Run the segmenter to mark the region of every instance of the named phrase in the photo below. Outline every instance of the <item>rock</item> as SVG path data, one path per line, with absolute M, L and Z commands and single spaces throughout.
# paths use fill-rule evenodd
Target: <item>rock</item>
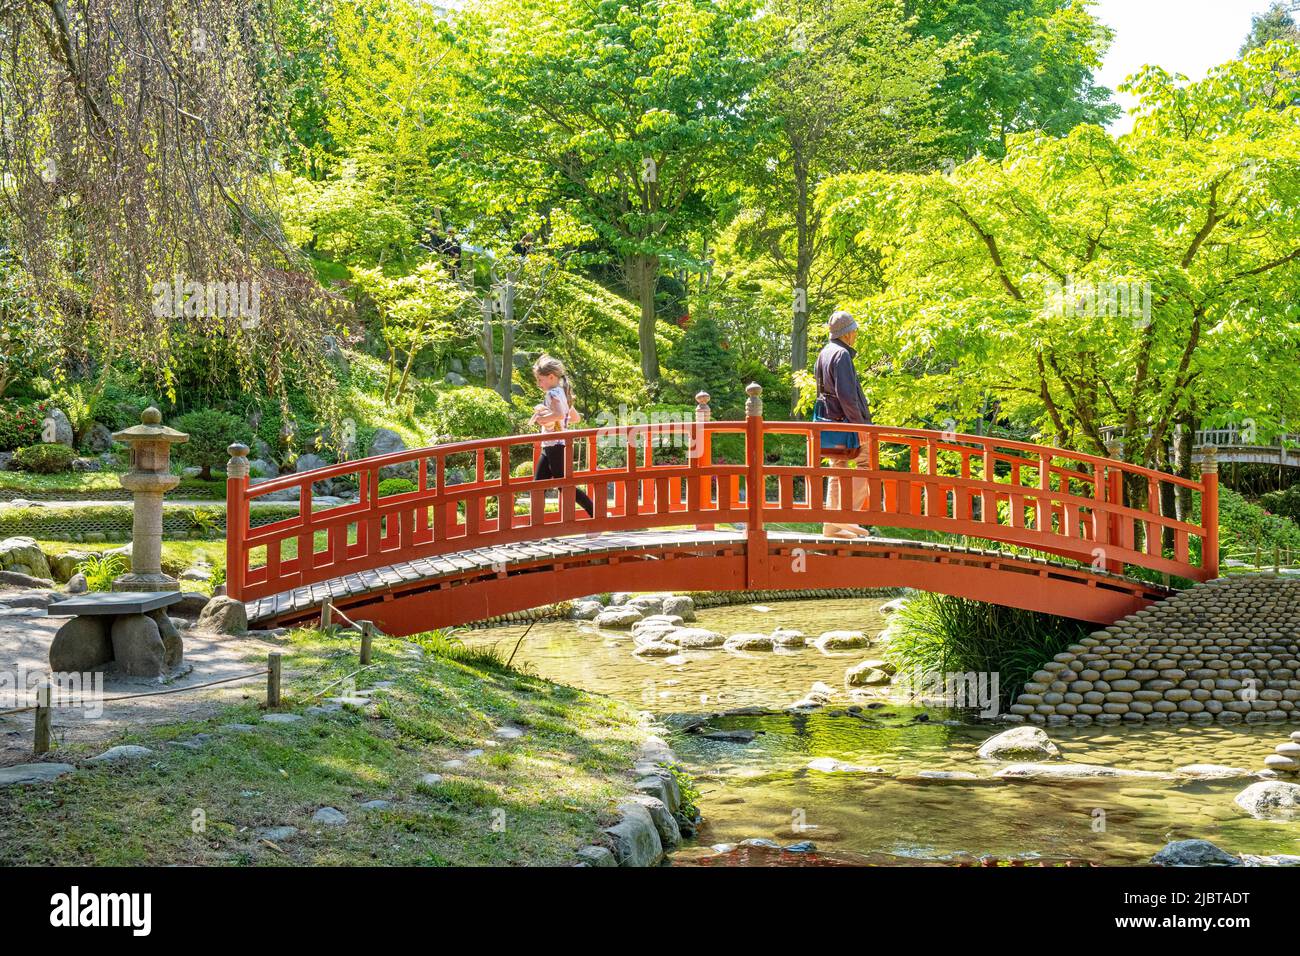
M 228 724 L 219 725 L 216 729 L 219 733 L 243 733 L 255 731 L 256 729 L 255 725 L 245 723 L 233 722 Z
M 909 599 L 905 597 L 900 597 L 887 602 L 878 609 L 882 615 L 889 615 L 901 610 L 907 605 Z
M 481 355 L 473 355 L 468 361 L 468 369 L 470 374 L 477 377 L 482 378 L 486 376 L 487 364 L 485 358 Z
M 978 754 L 982 759 L 997 760 L 1027 760 L 1060 758 L 1060 751 L 1043 730 L 1035 726 L 1025 725 L 1005 731 L 986 740 L 979 749 Z
M 576 854 L 588 865 L 594 867 L 617 867 L 618 863 L 609 849 L 602 846 L 591 845 L 580 848 Z
M 330 826 L 341 826 L 347 824 L 348 818 L 341 812 L 335 808 L 326 806 L 319 809 L 314 813 L 311 819 L 315 823 Z
M 647 867 L 657 865 L 663 858 L 663 846 L 658 830 L 650 813 L 645 807 L 633 802 L 627 802 L 619 806 L 621 818 L 617 824 L 605 830 L 613 842 L 613 854 L 619 865 L 625 867 Z
M 48 782 L 75 770 L 74 765 L 63 763 L 31 763 L 0 767 L 0 787 L 15 785 L 25 785 Z
M 882 660 L 866 660 L 850 667 L 845 671 L 845 683 L 851 686 L 871 686 L 887 684 L 890 682 L 890 674 L 885 668 L 889 666 Z
M 745 744 L 754 741 L 757 735 L 755 731 L 742 729 L 734 729 L 730 730 L 715 730 L 703 732 L 700 736 L 713 740 Z
M 71 470 L 78 473 L 97 472 L 102 471 L 102 464 L 97 458 L 85 457 L 75 457 L 71 463 Z
M 1246 769 L 1220 765 L 1208 764 L 1192 764 L 1178 767 L 1175 771 L 1178 775 L 1188 777 L 1192 779 L 1226 779 L 1248 777 L 1253 776 L 1252 772 Z
M 442 775 L 437 773 L 425 773 L 421 778 L 419 785 L 425 787 L 433 787 L 442 783 L 443 779 Z
M 181 600 L 169 606 L 169 612 L 183 617 L 198 617 L 211 598 L 207 595 L 199 592 L 190 592 L 182 591 Z
M 101 423 L 96 422 L 91 426 L 85 441 L 86 449 L 95 454 L 100 454 L 110 451 L 114 443 L 110 429 Z
M 1171 775 L 1150 771 L 1126 769 L 1079 763 L 1060 763 L 1054 764 L 1032 763 L 1015 763 L 1002 768 L 994 776 L 1001 779 L 1019 779 L 1049 782 L 1083 782 L 1119 778 L 1170 779 Z
M 613 629 L 628 629 L 642 618 L 642 613 L 634 608 L 623 607 L 605 609 L 594 617 L 593 622 L 597 627 Z
M 507 725 L 498 728 L 493 731 L 494 736 L 507 740 L 519 739 L 524 736 L 524 731 L 517 727 Z
M 669 808 L 670 812 L 676 813 L 680 809 L 681 799 L 680 790 L 676 781 L 668 771 L 654 771 L 637 780 L 634 786 L 639 794 L 655 797 L 660 800 Z
M 773 638 L 769 634 L 749 633 L 740 633 L 729 636 L 723 645 L 726 649 L 733 650 L 758 651 L 771 651 L 774 646 Z
M 82 673 L 96 670 L 113 660 L 113 646 L 110 634 L 109 618 L 105 616 L 78 616 L 70 619 L 59 628 L 51 643 L 49 653 L 49 663 L 51 671 L 57 673 Z
M 1150 862 L 1157 865 L 1182 867 L 1187 866 L 1199 867 L 1208 866 L 1241 866 L 1241 860 L 1207 841 L 1200 838 L 1170 842 L 1153 856 Z
M 865 766 L 852 764 L 828 757 L 821 757 L 813 760 L 807 765 L 808 769 L 826 773 L 847 773 L 880 774 L 886 773 L 884 768 L 876 766 Z
M 96 556 L 95 552 L 83 550 L 71 550 L 57 554 L 46 556 L 53 579 L 59 582 L 67 582 L 76 574 L 78 565 L 84 561 Z
M 627 802 L 644 807 L 650 815 L 653 821 L 660 838 L 661 845 L 664 851 L 669 851 L 680 845 L 681 839 L 680 827 L 676 819 L 663 802 L 655 797 L 642 795 L 630 798 Z
M 1234 802 L 1254 817 L 1260 819 L 1278 819 L 1287 820 L 1300 818 L 1300 785 L 1276 780 L 1253 783 L 1235 797 Z
M 632 595 L 626 592 L 615 592 L 611 594 L 609 603 L 611 607 L 617 607 L 625 605 Z
M 813 643 L 820 651 L 858 648 L 868 646 L 870 641 L 864 633 L 860 631 L 839 630 L 826 632 L 820 635 Z
M 445 376 L 444 381 L 448 384 L 455 386 L 463 386 L 468 384 L 468 380 L 462 375 L 454 371 L 448 371 Z
M 665 598 L 661 595 L 638 595 L 628 600 L 624 606 L 638 610 L 644 616 L 664 614 L 663 606 Z
M 290 826 L 281 826 L 277 827 L 266 828 L 258 831 L 258 838 L 268 841 L 278 843 L 296 836 L 299 832 L 297 828 Z
M 803 632 L 794 629 L 778 628 L 771 633 L 773 646 L 785 648 L 806 646 L 806 638 Z
M 135 745 L 117 745 L 95 757 L 89 758 L 86 762 L 91 764 L 124 762 L 143 758 L 151 755 L 155 752 L 147 747 Z
M 787 709 L 806 709 L 824 706 L 834 697 L 834 689 L 819 681 L 814 683 L 807 695 L 793 704 L 789 705 Z
M 680 653 L 681 649 L 676 645 L 657 640 L 653 641 L 639 642 L 632 654 L 645 657 L 669 657 Z
M 385 810 L 390 809 L 393 805 L 391 801 L 383 799 L 376 799 L 360 804 L 360 808 L 366 810 Z
M 66 592 L 70 594 L 83 594 L 89 592 L 88 582 L 84 574 L 79 572 L 74 574 L 68 579 L 66 587 Z
M 367 452 L 368 457 L 388 454 L 405 450 L 406 446 L 404 440 L 395 432 L 386 428 L 381 428 L 376 430 L 371 439 Z M 410 461 L 395 465 L 387 466 L 380 469 L 380 478 L 403 477 L 414 480 L 417 475 L 417 468 L 415 462 Z
M 696 612 L 693 599 L 688 596 L 680 596 L 672 595 L 664 598 L 662 605 L 662 612 L 667 615 L 675 615 L 681 617 L 684 622 L 690 622 L 696 620 Z
M 1267 768 L 1272 770 L 1291 773 L 1300 770 L 1300 761 L 1288 756 L 1280 754 L 1272 754 L 1265 757 L 1264 763 Z
M 53 420 L 55 428 L 54 433 L 54 442 L 71 447 L 74 447 L 74 432 L 70 422 L 65 413 L 58 408 L 51 408 L 47 413 L 47 419 Z
M 226 596 L 218 596 L 209 600 L 205 605 L 196 624 L 197 629 L 230 635 L 241 634 L 247 631 L 248 623 L 246 610 L 242 602 Z
M 264 479 L 274 478 L 279 476 L 279 469 L 275 463 L 265 458 L 254 458 L 249 461 L 250 473 L 250 477 Z
M 178 579 L 183 582 L 206 582 L 211 580 L 213 570 L 209 567 L 195 566 L 186 569 L 179 574 Z
M 66 599 L 66 596 L 49 589 L 40 589 L 31 591 L 3 595 L 3 601 L 6 606 L 13 608 L 38 608 L 45 609 L 57 602 Z
M 183 644 L 179 633 L 165 609 L 158 609 L 149 613 L 150 618 L 154 621 L 158 628 L 164 647 L 164 663 L 166 668 L 175 669 L 183 663 Z
M 34 579 L 52 580 L 53 576 L 47 558 L 34 539 L 22 536 L 15 536 L 0 541 L 0 569 L 11 572 L 26 575 Z
M 572 619 L 579 620 L 592 620 L 604 610 L 603 605 L 598 601 L 579 601 L 574 603 L 570 615 Z
M 116 669 L 127 676 L 160 677 L 166 672 L 166 649 L 157 625 L 153 619 L 142 614 L 116 616 L 111 626 L 110 634 L 113 650 L 113 661 Z
M 6 584 L 19 587 L 42 588 L 51 588 L 55 586 L 55 582 L 50 578 L 37 578 L 28 574 L 4 570 L 0 570 L 0 584 Z
M 682 627 L 674 630 L 663 636 L 666 642 L 682 648 L 705 648 L 721 646 L 725 641 L 724 636 L 716 632 L 702 628 L 692 628 Z
M 261 719 L 263 722 L 275 724 L 285 724 L 297 722 L 303 719 L 300 715 L 291 713 L 272 713 L 264 715 Z

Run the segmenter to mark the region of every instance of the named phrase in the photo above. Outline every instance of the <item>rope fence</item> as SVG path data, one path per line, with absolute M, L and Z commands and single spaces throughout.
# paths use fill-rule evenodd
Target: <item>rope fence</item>
M 59 699 L 56 706 L 75 707 L 89 703 L 106 704 L 189 692 L 266 676 L 266 705 L 268 709 L 280 707 L 282 700 L 282 652 L 274 651 L 267 654 L 267 667 L 252 672 L 181 687 L 118 695 L 97 700 L 81 698 L 74 700 Z M 371 663 L 374 636 L 383 634 L 374 623 L 369 621 L 356 622 L 327 601 L 322 607 L 321 631 L 335 627 L 333 620 L 335 615 L 361 634 L 360 659 L 361 667 L 309 696 L 307 700 L 317 699 L 332 688 L 378 665 Z M 44 680 L 36 687 L 36 704 L 0 711 L 0 718 L 31 712 L 35 712 L 33 753 L 40 755 L 50 751 L 52 712 L 55 708 L 50 680 Z

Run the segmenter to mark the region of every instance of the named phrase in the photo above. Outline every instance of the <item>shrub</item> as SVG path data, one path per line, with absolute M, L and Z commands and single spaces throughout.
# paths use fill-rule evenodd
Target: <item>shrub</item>
M 13 463 L 24 470 L 44 474 L 51 474 L 69 471 L 76 454 L 72 448 L 58 443 L 41 443 L 18 449 L 14 456 Z
M 40 406 L 32 404 L 11 404 L 6 402 L 4 407 L 0 407 L 0 451 L 12 451 L 40 441 L 44 412 Z
M 439 433 L 458 438 L 484 438 L 509 434 L 511 430 L 511 408 L 494 390 L 474 386 L 465 386 L 440 394 L 436 409 Z
M 389 478 L 380 481 L 378 488 L 379 497 L 384 497 L 409 493 L 418 490 L 416 483 L 408 479 L 400 478 Z
M 1075 620 L 922 591 L 912 596 L 890 623 L 892 637 L 887 654 L 899 670 L 928 675 L 972 672 L 998 674 L 1000 698 L 1004 704 L 1012 703 L 1026 680 L 1055 654 L 1090 634 L 1091 627 Z
M 1283 490 L 1267 493 L 1261 497 L 1260 502 L 1265 509 L 1273 514 L 1287 518 L 1294 522 L 1300 523 L 1300 483 Z
M 248 427 L 236 416 L 218 410 L 202 410 L 188 413 L 175 420 L 173 427 L 189 435 L 188 441 L 173 447 L 173 453 L 180 464 L 200 467 L 199 480 L 212 481 L 211 469 L 226 463 L 229 457 L 228 446 L 235 442 L 247 442 L 250 436 Z

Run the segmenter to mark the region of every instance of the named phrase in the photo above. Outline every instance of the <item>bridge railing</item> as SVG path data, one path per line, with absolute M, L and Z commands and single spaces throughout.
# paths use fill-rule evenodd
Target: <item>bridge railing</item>
M 995 438 L 892 427 L 764 421 L 760 387 L 751 384 L 745 421 L 709 421 L 706 394 L 694 421 L 659 422 L 565 432 L 563 448 L 566 478 L 534 479 L 548 434 L 510 436 L 404 450 L 250 484 L 246 447 L 231 446 L 227 496 L 227 593 L 249 600 L 407 560 L 586 533 L 743 524 L 748 542 L 749 581 L 759 587 L 764 579 L 766 525 L 776 523 L 858 523 L 969 535 L 1044 551 L 1117 573 L 1126 563 L 1196 580 L 1217 576 L 1217 475 L 1211 460 L 1198 482 L 1095 456 Z M 859 432 L 862 463 L 851 473 L 820 458 L 820 433 L 826 430 Z M 297 495 L 298 515 L 255 528 L 249 526 L 249 504 L 260 497 L 289 491 Z M 1201 496 L 1201 525 L 1162 514 L 1164 485 L 1182 486 Z M 313 508 L 314 489 L 339 480 L 356 480 L 359 501 Z M 415 490 L 380 496 L 380 482 L 386 476 L 407 476 Z M 844 482 L 838 508 L 827 505 L 831 482 Z M 592 500 L 590 516 L 578 503 L 579 488 Z

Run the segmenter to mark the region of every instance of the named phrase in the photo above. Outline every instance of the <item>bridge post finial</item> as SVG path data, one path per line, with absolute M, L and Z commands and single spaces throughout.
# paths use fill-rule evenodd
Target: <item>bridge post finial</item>
M 249 447 L 241 443 L 235 443 L 228 446 L 228 452 L 231 456 L 227 466 L 227 478 L 247 478 L 250 474 L 250 463 L 248 459 Z
M 1109 457 L 1117 459 L 1121 459 L 1123 454 L 1123 442 L 1112 433 L 1105 439 L 1105 445 Z
M 695 418 L 697 422 L 706 422 L 711 420 L 711 409 L 709 404 L 711 396 L 707 391 L 701 391 L 695 394 L 696 405 L 695 414 Z
M 1218 474 L 1217 446 L 1212 444 L 1202 445 L 1199 450 L 1201 459 L 1200 469 L 1202 474 Z
M 763 413 L 762 390 L 762 386 L 757 383 L 750 383 L 745 390 L 747 397 L 745 405 L 746 418 L 761 417 Z

